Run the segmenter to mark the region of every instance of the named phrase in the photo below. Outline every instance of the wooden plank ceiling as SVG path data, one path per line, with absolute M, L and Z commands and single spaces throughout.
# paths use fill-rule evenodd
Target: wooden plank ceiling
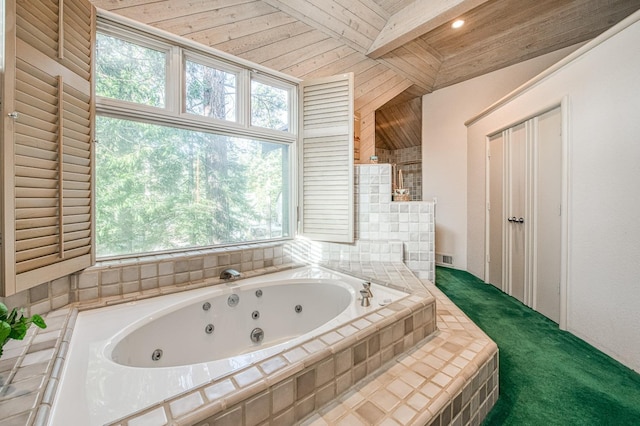
M 361 158 L 368 158 L 368 152 L 373 153 L 375 137 L 375 111 L 390 103 L 399 104 L 441 88 L 562 48 L 593 38 L 640 8 L 640 0 L 263 0 L 92 0 L 96 6 L 300 78 L 328 76 L 351 71 L 355 72 L 356 108 L 361 118 Z M 467 22 L 460 30 L 451 30 L 450 23 L 458 16 Z M 409 143 L 419 144 L 419 139 Z

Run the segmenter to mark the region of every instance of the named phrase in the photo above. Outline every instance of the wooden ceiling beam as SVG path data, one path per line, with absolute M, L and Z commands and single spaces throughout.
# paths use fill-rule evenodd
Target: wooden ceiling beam
M 460 16 L 464 13 L 484 3 L 489 0 L 415 0 L 389 18 L 386 24 L 371 45 L 366 53 L 370 57 L 376 59 L 393 50 Z

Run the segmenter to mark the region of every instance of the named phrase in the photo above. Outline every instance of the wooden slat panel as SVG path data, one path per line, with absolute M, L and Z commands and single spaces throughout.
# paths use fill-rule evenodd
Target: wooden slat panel
M 67 208 L 67 213 L 65 216 L 65 226 L 69 225 L 70 224 L 77 224 L 75 223 L 81 224 L 85 227 L 89 222 L 90 218 L 90 214 L 79 215 L 81 214 L 76 214 L 72 215 L 68 213 L 71 209 L 70 207 L 68 210 Z
M 17 31 L 17 36 L 31 45 L 41 50 L 47 54 L 57 47 L 57 26 L 49 21 L 41 21 L 36 17 L 30 13 L 32 9 L 21 8 L 18 2 L 18 14 L 16 19 Z
M 19 177 L 30 178 L 53 179 L 56 177 L 57 171 L 53 170 L 43 169 L 33 167 L 15 166 L 15 173 L 16 179 Z
M 16 145 L 15 152 L 16 150 L 16 163 L 23 166 L 37 168 L 41 168 L 49 170 L 55 170 L 55 161 L 57 161 L 57 153 L 54 151 L 50 151 L 28 146 Z M 34 161 L 31 164 L 30 161 Z
M 302 108 L 301 117 L 303 132 L 301 159 L 300 195 L 302 212 L 301 223 L 301 232 L 308 237 L 329 241 L 353 242 L 353 103 L 353 75 L 346 76 L 322 79 L 313 82 L 305 81 L 302 85 Z
M 39 226 L 41 220 L 43 226 L 49 224 L 48 220 L 53 220 L 53 224 L 57 224 L 57 206 L 53 207 L 34 208 L 27 210 L 21 209 L 16 211 L 17 224 L 16 229 L 25 229 L 29 226 Z
M 44 226 L 44 224 L 39 226 L 32 226 L 26 229 L 22 230 L 17 230 L 16 235 L 17 239 L 22 240 L 28 240 L 26 239 L 36 238 L 48 235 L 54 235 L 58 232 L 58 228 L 55 223 L 51 226 Z
M 63 21 L 69 32 L 59 32 L 58 2 L 50 0 L 18 0 L 16 24 L 16 59 L 13 73 L 14 107 L 18 114 L 9 137 L 13 140 L 12 153 L 14 176 L 12 180 L 13 189 L 10 193 L 14 220 L 12 224 L 11 245 L 14 249 L 5 279 L 11 281 L 8 287 L 9 294 L 73 272 L 90 265 L 91 259 L 91 137 L 93 125 L 90 112 L 92 107 L 90 78 L 92 43 L 93 8 L 87 0 L 64 0 Z M 62 47 L 63 59 L 58 58 L 58 47 Z
M 57 95 L 57 83 L 55 77 L 48 74 L 18 58 L 16 62 L 16 88 L 21 91 L 37 97 L 46 97 L 42 100 L 55 104 L 55 100 Z

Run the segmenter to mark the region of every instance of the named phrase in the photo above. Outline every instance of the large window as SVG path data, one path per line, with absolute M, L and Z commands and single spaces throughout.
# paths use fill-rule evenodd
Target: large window
M 121 256 L 278 239 L 290 236 L 291 177 L 292 157 L 290 148 L 296 137 L 290 125 L 293 120 L 294 84 L 261 75 L 259 80 L 251 78 L 256 73 L 240 66 L 160 40 L 144 37 L 104 23 L 97 37 L 96 84 L 97 103 L 96 138 L 96 248 L 98 257 Z

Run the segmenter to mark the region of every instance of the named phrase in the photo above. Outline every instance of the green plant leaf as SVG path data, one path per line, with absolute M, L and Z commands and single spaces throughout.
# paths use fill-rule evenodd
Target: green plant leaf
M 38 327 L 42 329 L 46 328 L 46 324 L 44 320 L 40 315 L 35 314 L 31 317 L 31 321 Z
M 11 328 L 11 332 L 9 337 L 16 340 L 22 340 L 25 336 L 28 329 L 29 325 L 24 319 L 23 316 L 19 321 L 12 324 Z
M 0 358 L 2 355 L 2 348 L 9 339 L 21 340 L 25 337 L 29 327 L 33 324 L 41 328 L 46 328 L 46 324 L 43 318 L 39 315 L 35 314 L 30 317 L 26 317 L 23 313 L 23 309 L 17 310 L 19 309 L 14 308 L 9 315 L 7 315 L 8 309 L 3 303 L 0 303 L 0 314 L 2 317 L 0 320 Z
M 12 309 L 6 320 L 9 324 L 13 324 L 16 320 L 18 312 L 19 311 L 15 308 L 13 309 Z
M 6 305 L 4 303 L 0 302 L 0 320 L 2 320 L 3 321 L 7 319 L 8 313 L 8 309 Z
M 11 328 L 10 324 L 4 321 L 0 321 L 0 346 L 4 345 L 5 341 L 8 340 L 9 336 L 11 332 Z

